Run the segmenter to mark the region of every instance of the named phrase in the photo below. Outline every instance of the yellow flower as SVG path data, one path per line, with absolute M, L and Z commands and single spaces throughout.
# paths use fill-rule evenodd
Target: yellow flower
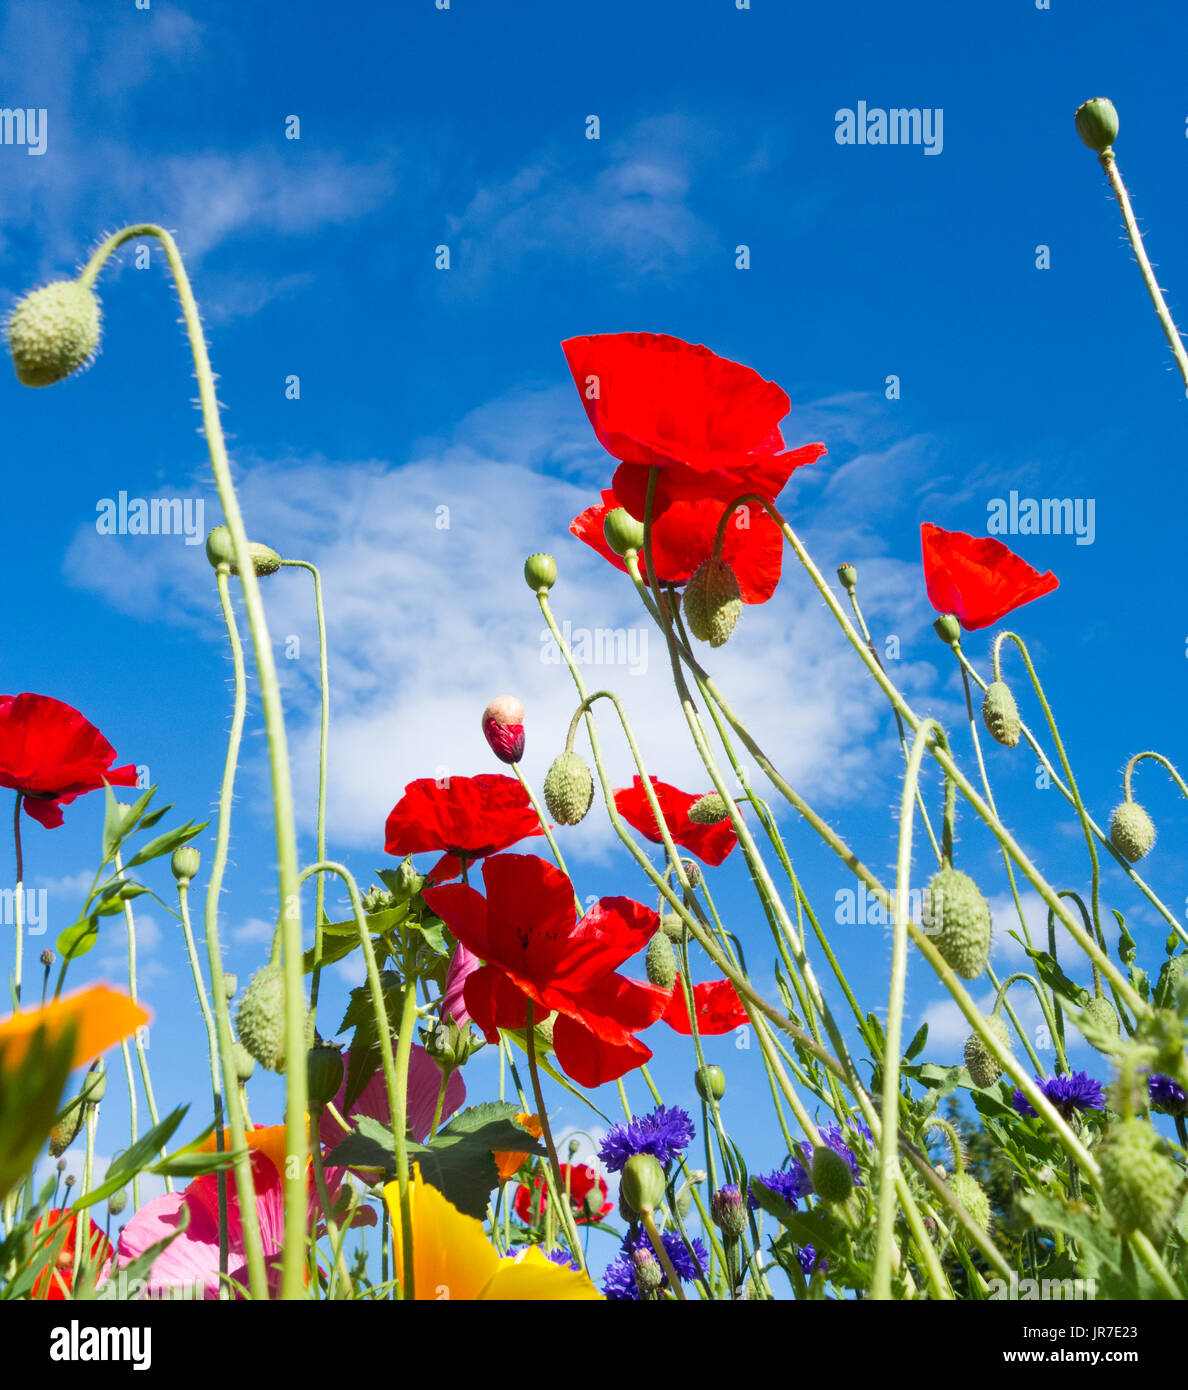
M 537 1246 L 514 1258 L 501 1258 L 488 1239 L 481 1222 L 458 1211 L 439 1191 L 423 1181 L 418 1167 L 413 1166 L 409 1195 L 413 1237 L 415 1292 L 417 1301 L 523 1301 L 602 1300 L 602 1296 L 586 1274 L 552 1264 Z M 385 1197 L 392 1220 L 392 1237 L 397 1276 L 403 1278 L 402 1222 L 398 1183 L 392 1182 L 385 1187 Z

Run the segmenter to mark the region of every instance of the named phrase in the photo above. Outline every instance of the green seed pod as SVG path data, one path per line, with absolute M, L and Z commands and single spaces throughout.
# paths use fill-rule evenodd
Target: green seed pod
M 344 1065 L 340 1048 L 329 1042 L 318 1042 L 308 1050 L 306 1060 L 309 1103 L 315 1107 L 323 1107 L 334 1100 L 342 1084 L 344 1073 Z
M 586 816 L 592 804 L 594 793 L 593 779 L 589 768 L 577 753 L 570 751 L 560 753 L 550 766 L 544 781 L 544 795 L 547 809 L 554 820 L 563 825 L 576 825 Z
M 126 1189 L 117 1189 L 108 1196 L 107 1203 L 109 1214 L 113 1216 L 119 1216 L 126 1208 L 128 1199 Z
M 948 965 L 963 979 L 974 979 L 985 969 L 989 958 L 992 930 L 992 923 L 989 905 L 972 879 L 964 873 L 946 865 L 933 875 L 927 890 L 934 944 Z M 936 926 L 939 914 L 939 932 Z
M 719 1101 L 724 1097 L 726 1089 L 726 1080 L 722 1069 L 715 1065 L 707 1065 L 695 1073 L 695 1086 L 701 1098 L 708 1103 L 711 1099 Z
M 1119 131 L 1119 118 L 1113 103 L 1107 98 L 1094 98 L 1078 107 L 1074 118 L 1077 131 L 1084 143 L 1091 149 L 1100 153 L 1111 147 Z
M 684 923 L 678 914 L 669 912 L 660 917 L 660 928 L 670 941 L 678 944 L 684 937 Z
M 696 824 L 713 824 L 728 818 L 729 812 L 724 798 L 715 791 L 705 795 L 691 805 L 688 812 L 689 819 Z
M 199 851 L 191 845 L 183 845 L 176 849 L 171 856 L 171 871 L 178 882 L 187 884 L 198 874 L 201 856 Z
M 280 966 L 268 965 L 259 970 L 251 979 L 237 1008 L 236 1028 L 240 1041 L 254 1059 L 267 1069 L 283 1074 L 285 1067 L 284 1034 L 284 985 Z
M 556 582 L 557 572 L 556 563 L 552 556 L 546 553 L 538 553 L 528 557 L 524 565 L 524 577 L 528 587 L 538 594 L 547 593 Z
M 1088 1031 L 1083 1030 L 1087 1041 L 1100 1052 L 1107 1053 L 1112 1050 L 1107 1046 L 1100 1045 L 1095 1034 L 1102 1033 L 1111 1041 L 1116 1041 L 1120 1035 L 1120 1026 L 1117 1014 L 1113 1006 L 1105 997 L 1093 995 L 1083 1009 L 1086 1022 L 1089 1026 Z
M 666 1182 L 664 1170 L 659 1161 L 653 1154 L 633 1154 L 627 1160 L 621 1172 L 620 1192 L 629 1209 L 640 1214 L 646 1209 L 654 1209 L 662 1203 L 664 1197 Z
M 731 635 L 742 610 L 741 592 L 733 569 L 723 558 L 711 556 L 699 566 L 688 582 L 684 591 L 684 613 L 690 632 L 701 641 L 707 641 L 714 649 L 724 644 Z
M 1156 840 L 1156 830 L 1150 816 L 1142 806 L 1131 800 L 1125 800 L 1115 808 L 1111 818 L 1110 839 L 1115 849 L 1130 863 L 1137 862 L 1150 852 Z
M 834 1150 L 823 1146 L 816 1146 L 813 1151 L 810 1171 L 814 1192 L 824 1201 L 832 1205 L 844 1203 L 849 1197 L 854 1188 L 853 1175 L 846 1159 Z
M 244 1083 L 251 1078 L 255 1068 L 255 1060 L 240 1041 L 234 1040 L 232 1047 L 232 1062 L 237 1079 L 240 1083 Z
M 1148 1122 L 1131 1118 L 1115 1124 L 1095 1152 L 1101 1169 L 1104 1204 L 1121 1230 L 1128 1234 L 1140 1231 L 1148 1235 L 1157 1247 L 1162 1246 L 1170 1231 L 1184 1197 L 1184 1185 L 1180 1169 L 1168 1155 L 1167 1147 Z
M 951 1175 L 948 1179 L 949 1188 L 965 1208 L 969 1215 L 983 1232 L 989 1233 L 993 1218 L 992 1209 L 988 1195 L 979 1183 L 968 1172 L 963 1171 Z
M 954 614 L 943 614 L 934 621 L 934 630 L 942 642 L 949 646 L 960 645 L 961 631 L 960 622 Z
M 987 687 L 982 706 L 983 721 L 990 735 L 1000 744 L 1009 748 L 1016 747 L 1020 739 L 1021 723 L 1016 702 L 1010 689 L 1004 682 L 996 680 Z
M 650 983 L 665 990 L 671 990 L 675 983 L 678 971 L 677 964 L 672 944 L 667 936 L 661 931 L 657 931 L 651 940 L 646 951 L 645 962 L 646 975 Z
M 855 566 L 849 563 L 844 563 L 839 567 L 837 572 L 840 583 L 847 592 L 853 593 L 856 587 L 857 579 L 857 572 Z
M 49 1137 L 49 1154 L 57 1159 L 68 1149 L 80 1132 L 85 1118 L 85 1109 L 84 1098 L 81 1094 L 70 1101 L 63 1111 L 61 1119 L 51 1127 Z
M 964 1051 L 964 1061 L 972 1082 L 978 1089 L 993 1085 L 1002 1074 L 1002 1068 L 979 1034 L 975 1032 L 966 1040 Z M 996 1014 L 985 1019 L 987 1027 L 1009 1052 L 1011 1045 L 1010 1035 L 1006 1022 Z
M 33 291 L 18 302 L 8 322 L 9 347 L 18 379 L 26 386 L 42 387 L 54 384 L 89 365 L 98 345 L 100 333 L 100 309 L 94 293 L 76 280 L 60 280 Z
M 604 536 L 610 549 L 620 556 L 643 551 L 645 539 L 644 525 L 638 521 L 624 508 L 618 507 L 608 512 L 604 520 Z

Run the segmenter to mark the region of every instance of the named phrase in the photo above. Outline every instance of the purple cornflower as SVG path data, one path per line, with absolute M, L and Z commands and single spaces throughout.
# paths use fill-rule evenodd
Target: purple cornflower
M 1046 1079 L 1037 1075 L 1036 1082 L 1040 1090 L 1063 1118 L 1068 1119 L 1073 1113 L 1094 1110 L 1105 1110 L 1105 1100 L 1101 1084 L 1082 1071 Z M 1014 1091 L 1011 1105 L 1023 1116 L 1034 1117 L 1037 1112 L 1019 1089 Z
M 827 1262 L 823 1256 L 818 1256 L 814 1248 L 810 1245 L 797 1248 L 797 1256 L 803 1272 L 806 1278 L 811 1276 L 817 1267 L 827 1271 Z
M 667 1169 L 675 1158 L 687 1147 L 694 1135 L 694 1127 L 689 1115 L 679 1107 L 666 1107 L 662 1105 L 650 1114 L 613 1126 L 602 1142 L 598 1153 L 608 1171 L 621 1171 L 628 1159 L 637 1154 L 651 1154 Z
M 862 1185 L 857 1160 L 852 1150 L 846 1142 L 846 1134 L 835 1121 L 820 1130 L 823 1144 L 844 1158 L 849 1166 L 856 1185 Z M 848 1123 L 854 1131 L 864 1138 L 868 1147 L 872 1144 L 872 1137 L 868 1128 L 860 1121 L 849 1119 Z M 811 1168 L 813 1146 L 806 1141 L 798 1145 L 802 1158 L 805 1169 Z
M 1188 1113 L 1188 1093 L 1170 1076 L 1160 1073 L 1152 1073 L 1148 1081 L 1148 1092 L 1151 1103 L 1158 1106 L 1167 1113 L 1176 1116 L 1183 1116 Z
M 617 1301 L 639 1300 L 641 1296 L 636 1283 L 632 1255 L 636 1249 L 652 1250 L 651 1243 L 646 1231 L 639 1230 L 633 1239 L 630 1235 L 623 1240 L 622 1252 L 608 1267 L 604 1276 L 602 1290 L 608 1300 Z M 682 1282 L 692 1281 L 708 1268 L 709 1260 L 708 1253 L 700 1238 L 693 1238 L 690 1242 L 693 1254 L 677 1232 L 663 1232 L 660 1240 L 675 1271 Z M 666 1273 L 660 1287 L 667 1287 L 668 1281 Z
M 781 1197 L 791 1206 L 795 1206 L 798 1200 L 809 1195 L 813 1190 L 810 1176 L 804 1164 L 798 1159 L 792 1159 L 789 1167 L 764 1174 L 756 1175 L 758 1181 Z M 754 1197 L 749 1194 L 749 1206 L 753 1211 L 759 1207 Z

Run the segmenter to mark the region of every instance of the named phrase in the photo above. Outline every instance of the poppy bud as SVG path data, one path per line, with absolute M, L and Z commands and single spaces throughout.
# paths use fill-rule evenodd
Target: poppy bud
M 702 881 L 702 873 L 699 865 L 694 860 L 684 859 L 682 863 L 685 871 L 685 875 L 691 888 L 697 888 Z
M 645 969 L 649 983 L 666 990 L 672 989 L 677 977 L 677 965 L 671 942 L 663 932 L 657 931 L 649 943 L 645 958 Z
M 729 563 L 720 557 L 711 556 L 700 565 L 689 580 L 684 592 L 684 613 L 690 631 L 698 640 L 707 641 L 714 648 L 721 646 L 729 639 L 741 613 L 742 605 L 741 593 L 736 576 Z
M 598 1221 L 601 1217 L 604 1204 L 604 1194 L 601 1188 L 596 1183 L 585 1195 L 582 1206 L 582 1214 L 587 1221 Z M 577 1155 L 571 1154 L 571 1159 Z
M 83 1082 L 80 1098 L 86 1103 L 93 1106 L 98 1105 L 105 1095 L 107 1080 L 106 1072 L 101 1059 L 97 1059 L 88 1071 Z
M 1119 120 L 1117 112 L 1112 102 L 1105 98 L 1094 98 L 1082 104 L 1075 112 L 1075 125 L 1082 141 L 1091 149 L 1099 153 L 1103 152 L 1112 145 L 1118 134 Z
M 344 1074 L 344 1066 L 340 1048 L 329 1042 L 317 1042 L 307 1052 L 307 1080 L 310 1107 L 323 1107 L 334 1099 L 341 1087 Z
M 663 1283 L 665 1276 L 662 1268 L 652 1251 L 643 1245 L 632 1252 L 632 1263 L 636 1285 L 640 1292 L 645 1294 L 657 1291 Z
M 207 538 L 205 547 L 208 560 L 216 569 L 221 565 L 226 565 L 232 574 L 239 574 L 235 562 L 233 542 L 230 531 L 224 524 L 212 529 Z M 262 577 L 275 573 L 281 566 L 282 560 L 277 552 L 263 543 L 248 541 L 248 548 L 256 575 Z
M 74 1141 L 82 1127 L 85 1116 L 84 1098 L 81 1094 L 73 1099 L 64 1110 L 60 1119 L 51 1127 L 49 1137 L 49 1152 L 51 1156 L 58 1157 L 66 1151 Z
M 941 641 L 950 646 L 960 643 L 961 630 L 959 621 L 954 614 L 943 614 L 934 621 L 934 629 Z
M 544 782 L 544 797 L 549 814 L 562 825 L 575 825 L 584 819 L 592 804 L 594 794 L 593 779 L 589 769 L 581 757 L 572 751 L 560 753 L 550 766 Z
M 1121 1230 L 1128 1234 L 1142 1230 L 1159 1248 L 1167 1237 L 1183 1200 L 1184 1189 L 1179 1168 L 1168 1156 L 1166 1146 L 1148 1122 L 1131 1118 L 1114 1125 L 1095 1153 L 1101 1168 L 1104 1205 Z
M 621 1172 L 620 1192 L 629 1209 L 637 1213 L 653 1210 L 663 1202 L 666 1183 L 664 1169 L 653 1154 L 639 1153 L 628 1158 Z
M 708 1065 L 695 1072 L 695 1086 L 700 1097 L 708 1103 L 711 1099 L 720 1101 L 724 1096 L 726 1088 L 726 1080 L 722 1069 L 715 1065 Z
M 238 987 L 238 981 L 237 976 L 233 973 L 223 973 L 223 983 L 225 998 L 229 1000 L 234 997 Z
M 728 818 L 729 812 L 724 798 L 716 791 L 703 796 L 689 807 L 688 816 L 691 821 L 697 824 L 714 824 Z
M 682 940 L 684 933 L 684 923 L 678 914 L 669 912 L 663 915 L 660 920 L 660 928 L 671 942 L 678 943 Z
M 1156 839 L 1156 830 L 1150 816 L 1142 806 L 1131 800 L 1124 800 L 1113 812 L 1110 828 L 1110 840 L 1115 849 L 1130 863 L 1135 863 L 1149 853 Z
M 47 948 L 40 953 L 39 959 L 42 966 L 48 969 L 54 964 L 55 958 L 54 952 Z
M 100 334 L 100 309 L 94 293 L 76 280 L 60 280 L 33 291 L 17 303 L 8 322 L 9 345 L 17 377 L 23 385 L 41 387 L 55 384 L 88 365 L 97 348 Z
M 837 572 L 839 580 L 847 592 L 851 593 L 855 590 L 857 581 L 857 572 L 855 566 L 849 563 L 840 565 Z
M 854 1186 L 853 1175 L 846 1159 L 832 1148 L 818 1146 L 813 1149 L 811 1164 L 811 1175 L 814 1192 L 824 1201 L 832 1205 L 841 1204 L 849 1198 Z
M 610 549 L 621 557 L 643 551 L 645 542 L 644 526 L 624 508 L 618 507 L 608 512 L 604 520 L 604 536 Z
M 524 717 L 524 705 L 513 696 L 501 696 L 491 701 L 484 711 L 481 723 L 483 734 L 496 757 L 507 764 L 515 764 L 522 758 L 525 744 Z
M 284 984 L 280 966 L 267 965 L 256 972 L 249 983 L 237 1008 L 236 1028 L 240 1041 L 253 1058 L 267 1069 L 282 1073 L 285 1068 L 284 1035 Z
M 946 865 L 932 876 L 927 890 L 934 933 L 933 941 L 944 960 L 963 979 L 973 979 L 982 973 L 988 963 L 992 931 L 991 909 L 974 881 L 964 873 Z M 940 930 L 934 930 L 939 914 Z
M 200 865 L 200 852 L 191 845 L 183 845 L 176 849 L 171 856 L 171 870 L 176 880 L 181 884 L 188 884 L 198 872 Z
M 949 1188 L 979 1228 L 985 1233 L 989 1233 L 992 1221 L 992 1209 L 988 1195 L 978 1182 L 968 1173 L 963 1171 L 951 1175 L 948 1180 Z
M 994 1084 L 1002 1074 L 1002 1068 L 997 1059 L 989 1050 L 980 1035 L 974 1031 L 965 1042 L 964 1055 L 965 1064 L 975 1087 L 984 1088 Z M 1010 1049 L 1010 1035 L 1005 1021 L 996 1014 L 985 1019 L 986 1026 L 1009 1052 Z
M 556 581 L 557 575 L 556 563 L 552 556 L 546 553 L 538 553 L 528 557 L 524 565 L 524 576 L 529 588 L 538 594 L 547 594 Z
M 1082 1011 L 1090 1030 L 1085 1033 L 1086 1040 L 1098 1051 L 1107 1053 L 1111 1050 L 1095 1035 L 1104 1034 L 1106 1040 L 1116 1041 L 1120 1035 L 1120 1027 L 1117 1014 L 1110 1002 L 1104 996 L 1094 995 L 1088 1001 Z
M 1019 741 L 1021 726 L 1017 705 L 1012 693 L 1004 682 L 996 680 L 987 687 L 982 704 L 982 715 L 985 726 L 992 737 L 1000 744 L 1009 748 L 1015 748 Z
M 126 1189 L 118 1189 L 109 1195 L 107 1202 L 109 1214 L 115 1216 L 121 1215 L 127 1205 L 127 1194 Z
M 738 1239 L 745 1233 L 748 1222 L 746 1202 L 737 1186 L 727 1185 L 712 1194 L 710 1200 L 710 1214 L 713 1221 L 728 1239 Z
M 232 1045 L 232 1062 L 237 1079 L 241 1083 L 245 1083 L 253 1074 L 255 1067 L 255 1060 L 240 1041 L 235 1040 Z

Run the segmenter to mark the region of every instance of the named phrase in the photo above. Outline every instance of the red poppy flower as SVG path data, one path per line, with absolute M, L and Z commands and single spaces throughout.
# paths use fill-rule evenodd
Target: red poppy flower
M 791 408 L 784 390 L 752 370 L 673 336 L 644 333 L 623 333 L 572 338 L 561 344 L 589 419 L 600 442 L 621 464 L 614 476 L 614 490 L 622 505 L 643 521 L 649 468 L 663 470 L 657 485 L 656 514 L 680 499 L 717 498 L 722 503 L 751 490 L 774 500 L 796 468 L 815 462 L 826 450 L 818 443 L 785 453 L 779 422 Z
M 592 1221 L 598 1221 L 612 1210 L 614 1204 L 607 1197 L 608 1189 L 606 1181 L 589 1165 L 576 1165 L 559 1164 L 562 1182 L 567 1189 L 577 1224 L 587 1224 Z M 548 1204 L 548 1193 L 543 1175 L 537 1175 L 530 1189 L 526 1184 L 519 1184 L 514 1201 L 514 1212 L 525 1225 L 533 1225 L 541 1219 Z M 598 1193 L 598 1198 L 588 1200 L 591 1193 Z M 597 1210 L 593 1210 L 595 1199 L 598 1203 Z
M 954 613 L 967 631 L 991 626 L 1014 609 L 1058 588 L 1059 581 L 1051 571 L 1041 575 L 1000 541 L 990 537 L 975 537 L 924 523 L 921 528 L 923 562 L 929 600 L 940 613 Z
M 652 522 L 653 557 L 659 581 L 682 585 L 712 553 L 717 526 L 727 504 L 713 499 L 703 499 L 674 502 Z M 738 580 L 743 601 L 750 604 L 763 603 L 772 596 L 780 579 L 784 539 L 779 527 L 763 509 L 752 507 L 736 512 L 727 525 L 723 545 L 723 556 L 731 565 Z M 607 514 L 621 505 L 612 490 L 603 490 L 601 503 L 584 510 L 571 524 L 570 531 L 625 573 L 626 563 L 606 543 L 603 527 Z M 640 569 L 647 583 L 646 568 L 641 554 Z
M 55 1256 L 34 1281 L 31 1296 L 34 1300 L 65 1301 L 72 1296 L 75 1256 L 77 1217 L 62 1209 L 51 1209 L 33 1223 L 32 1233 L 36 1239 L 38 1253 L 56 1252 Z M 88 1238 L 90 1243 L 86 1277 L 91 1287 L 96 1286 L 114 1251 L 101 1229 L 88 1217 L 84 1217 L 89 1228 L 89 1237 L 84 1229 L 84 1245 Z
M 653 1053 L 633 1036 L 661 1018 L 669 1001 L 669 991 L 616 974 L 617 968 L 646 945 L 658 927 L 657 913 L 625 897 L 603 898 L 578 921 L 569 877 L 536 856 L 501 855 L 487 859 L 482 868 L 487 897 L 467 885 L 453 884 L 425 891 L 425 900 L 461 942 L 486 964 L 465 978 L 465 1008 L 490 1043 L 497 1041 L 499 1029 L 525 1029 L 530 1002 L 537 1020 L 556 1010 L 552 1039 L 558 1063 L 579 1084 L 592 1087 L 617 1078 L 649 1060 Z
M 728 1033 L 750 1021 L 734 986 L 729 980 L 721 979 L 692 986 L 698 1032 L 702 1035 L 718 1035 Z M 688 1036 L 692 1033 L 683 983 L 678 975 L 664 1021 L 678 1033 Z
M 452 777 L 443 785 L 428 777 L 407 784 L 404 795 L 386 819 L 385 851 L 398 856 L 433 850 L 446 852 L 427 876 L 433 882 L 442 882 L 460 876 L 463 857 L 468 863 L 505 849 L 525 837 L 543 834 L 543 829 L 524 788 L 516 779 L 502 774 L 482 774 L 476 777 Z
M 701 796 L 684 792 L 652 777 L 652 785 L 663 816 L 674 842 L 711 866 L 719 866 L 737 844 L 737 835 L 729 818 L 710 824 L 700 824 L 689 820 L 688 810 Z M 641 779 L 637 774 L 631 788 L 614 791 L 616 809 L 637 831 L 654 843 L 664 843 Z
M 21 792 L 26 812 L 46 828 L 55 828 L 63 823 L 61 806 L 104 785 L 135 786 L 138 774 L 133 764 L 113 769 L 116 751 L 76 709 L 51 697 L 25 693 L 15 696 L 0 696 L 0 785 Z

